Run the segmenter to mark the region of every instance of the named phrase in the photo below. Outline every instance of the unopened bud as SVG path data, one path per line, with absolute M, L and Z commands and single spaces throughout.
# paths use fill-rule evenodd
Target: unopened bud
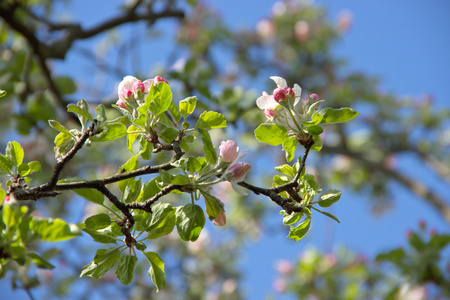
M 278 88 L 274 90 L 273 95 L 275 101 L 279 103 L 280 102 L 285 100 L 287 96 L 286 90 L 283 88 Z
M 116 105 L 120 107 L 120 108 L 127 109 L 127 106 L 125 101 L 121 99 L 119 99 L 116 103 Z
M 251 165 L 247 163 L 243 162 L 238 162 L 234 164 L 228 169 L 229 174 L 230 173 L 232 180 L 239 182 L 243 181 L 247 173 L 251 167 Z
M 153 81 L 154 84 L 157 84 L 159 82 L 165 82 L 167 85 L 168 83 L 165 79 L 160 76 L 156 76 Z
M 145 87 L 142 81 L 138 80 L 139 81 L 134 82 L 132 87 L 132 91 L 133 93 L 135 98 L 139 98 L 144 92 L 145 91 Z
M 232 140 L 228 140 L 226 141 L 222 141 L 220 147 L 219 145 L 220 156 L 224 162 L 230 163 L 234 161 L 236 158 L 238 150 L 238 146 L 236 142 Z
M 320 99 L 318 95 L 314 93 L 312 94 L 311 94 L 308 96 L 311 101 L 314 102 L 319 100 Z

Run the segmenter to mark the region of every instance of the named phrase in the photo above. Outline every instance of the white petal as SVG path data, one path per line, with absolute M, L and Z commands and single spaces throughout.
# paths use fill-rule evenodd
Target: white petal
M 286 80 L 284 78 L 277 76 L 271 76 L 270 79 L 271 79 L 276 83 L 278 88 L 286 88 L 287 86 Z
M 300 97 L 301 95 L 302 90 L 300 86 L 298 84 L 294 84 L 294 86 L 293 90 L 295 93 L 296 97 Z
M 231 181 L 232 189 L 233 187 L 234 191 L 241 195 L 246 196 L 248 195 L 247 191 L 242 188 L 239 186 L 238 186 L 237 182 L 233 181 Z
M 132 76 L 126 76 L 120 83 L 118 87 L 118 92 L 120 96 L 122 90 L 125 88 L 131 90 L 134 82 L 138 81 L 138 79 L 136 77 Z
M 238 152 L 236 157 L 234 161 L 235 162 L 239 161 L 241 159 L 247 154 L 247 150 L 245 149 L 246 150 L 242 150 Z
M 256 103 L 259 108 L 263 110 L 268 108 L 273 109 L 277 106 L 278 106 L 278 103 L 273 99 L 273 95 L 267 95 L 259 97 L 256 101 Z

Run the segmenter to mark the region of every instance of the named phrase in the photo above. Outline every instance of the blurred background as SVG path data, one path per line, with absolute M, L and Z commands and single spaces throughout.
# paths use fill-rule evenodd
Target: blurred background
M 300 242 L 289 240 L 278 207 L 262 196 L 241 197 L 224 184 L 215 194 L 226 203 L 228 226 L 221 228 L 207 225 L 196 243 L 181 243 L 174 235 L 159 239 L 150 246 L 165 260 L 168 286 L 156 294 L 143 266 L 130 286 L 121 286 L 112 274 L 101 279 L 78 278 L 81 268 L 91 260 L 98 246 L 87 235 L 55 246 L 60 250 L 50 261 L 57 266 L 54 270 L 19 269 L 10 271 L 0 282 L 4 298 L 30 299 L 23 287 L 28 286 L 35 298 L 92 299 L 337 299 L 444 299 L 450 296 L 450 253 L 448 248 L 450 213 L 450 124 L 449 120 L 450 40 L 448 33 L 450 4 L 446 1 L 363 1 L 176 1 L 68 1 L 37 0 L 33 1 L 6 1 L 0 5 L 0 88 L 8 92 L 8 96 L 0 99 L 1 119 L 0 150 L 11 140 L 21 141 L 28 157 L 43 161 L 42 183 L 49 177 L 55 161 L 52 151 L 55 132 L 47 124 L 47 120 L 56 119 L 68 127 L 79 126 L 65 110 L 66 105 L 84 98 L 95 108 L 99 102 L 109 106 L 117 101 L 117 86 L 124 76 L 133 75 L 143 80 L 159 75 L 168 80 L 177 101 L 194 94 L 200 99 L 199 108 L 217 110 L 227 117 L 229 127 L 213 136 L 214 144 L 232 138 L 250 152 L 244 160 L 254 165 L 246 181 L 261 186 L 271 186 L 275 166 L 287 163 L 280 148 L 257 144 L 252 131 L 266 118 L 254 103 L 263 91 L 271 92 L 275 87 L 269 76 L 282 76 L 292 85 L 297 82 L 303 89 L 303 94 L 316 93 L 331 107 L 350 106 L 362 113 L 349 123 L 325 128 L 323 150 L 308 157 L 307 169 L 324 189 L 337 188 L 343 190 L 342 199 L 329 210 L 341 220 L 340 224 L 320 214 L 313 215 L 311 232 Z M 130 156 L 122 147 L 107 146 L 85 152 L 67 170 L 68 174 L 96 178 L 114 173 Z M 77 223 L 98 210 L 69 193 L 58 199 L 42 199 L 33 204 L 36 213 Z M 37 244 L 36 248 L 47 252 L 56 245 Z

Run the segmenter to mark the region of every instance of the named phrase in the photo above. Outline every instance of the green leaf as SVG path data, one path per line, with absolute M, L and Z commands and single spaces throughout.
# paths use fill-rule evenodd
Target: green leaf
M 313 135 L 314 144 L 313 145 L 311 148 L 311 150 L 315 151 L 319 151 L 321 150 L 323 146 L 323 142 L 319 135 Z
M 141 188 L 141 179 L 137 180 L 133 179 L 135 178 L 130 178 L 125 189 L 123 193 L 123 202 L 128 203 L 134 202 L 139 195 Z
M 208 216 L 210 220 L 212 220 L 216 218 L 221 212 L 222 211 L 224 211 L 224 205 L 221 200 L 203 191 L 200 191 L 204 198 L 205 202 L 206 209 L 206 213 Z
M 319 198 L 318 203 L 321 207 L 328 207 L 330 206 L 339 200 L 341 196 L 341 191 L 337 190 L 329 190 L 321 195 Z
M 55 145 L 55 155 L 57 158 L 61 156 L 66 154 L 74 146 L 75 142 L 74 138 L 72 136 L 62 132 L 56 136 L 54 141 Z
M 27 253 L 27 256 L 31 258 L 34 263 L 35 263 L 37 267 L 45 269 L 53 269 L 54 267 L 54 266 L 41 257 L 35 253 L 34 252 L 31 252 Z
M 164 263 L 157 253 L 153 252 L 144 252 L 145 257 L 146 256 L 150 263 L 150 267 L 148 273 L 152 281 L 156 287 L 158 292 L 161 288 L 165 286 L 166 282 L 165 280 L 165 276 Z
M 176 104 L 172 101 L 168 109 L 169 114 L 170 114 L 175 121 L 178 122 L 181 120 L 181 116 L 179 110 L 179 109 Z
M 105 128 L 100 134 L 90 137 L 90 140 L 94 142 L 102 142 L 114 140 L 122 137 L 127 135 L 127 129 L 125 125 L 121 123 L 115 122 L 117 123 L 106 123 Z
M 148 109 L 156 116 L 161 114 L 169 108 L 171 104 L 172 100 L 172 93 L 170 89 L 169 85 L 163 82 L 159 82 L 151 87 L 149 94 L 146 96 L 144 105 L 139 110 L 141 114 L 146 115 L 146 110 Z
M 93 120 L 93 118 L 89 112 L 87 112 L 78 106 L 77 106 L 73 104 L 69 104 L 68 107 L 67 111 L 69 112 L 73 112 L 79 115 L 80 116 L 84 117 L 90 120 Z M 82 124 L 84 124 L 83 121 Z M 81 120 L 80 121 L 81 123 Z
M 302 213 L 294 212 L 290 214 L 284 213 L 283 220 L 283 224 L 286 225 L 290 225 L 295 223 L 299 221 L 302 216 L 305 215 Z
M 29 174 L 33 173 L 37 172 L 35 173 L 40 173 L 41 169 L 41 163 L 38 161 L 32 161 L 28 163 L 29 170 Z
M 127 285 L 131 283 L 133 280 L 135 268 L 138 260 L 136 256 L 128 255 L 124 255 L 122 256 L 121 256 L 117 263 L 116 270 L 115 274 L 116 274 L 119 280 L 123 285 Z
M 0 90 L 0 98 L 6 96 L 7 92 L 4 90 Z
M 200 206 L 191 204 L 186 204 L 181 210 L 177 211 L 177 230 L 180 237 L 183 241 L 196 241 L 198 238 L 202 229 L 204 226 L 206 221 L 204 213 Z
M 10 158 L 2 154 L 0 154 L 0 175 L 4 174 L 8 174 L 11 170 L 12 172 L 13 164 L 13 163 Z
M 81 272 L 80 277 L 87 276 L 94 277 L 92 278 L 100 279 L 105 273 L 111 269 L 120 257 L 120 251 L 116 248 L 111 248 L 109 249 L 99 249 L 96 254 L 92 262 L 88 265 L 84 266 Z
M 302 239 L 310 229 L 310 218 L 306 218 L 305 220 L 296 227 L 290 226 L 290 230 L 288 236 L 288 238 L 290 238 L 294 240 L 294 241 L 298 241 Z
M 203 148 L 205 155 L 206 162 L 210 164 L 215 164 L 217 161 L 217 155 L 216 150 L 213 145 L 211 139 L 210 135 L 208 131 L 200 128 L 197 128 L 198 132 L 201 134 L 201 138 L 203 143 Z
M 382 261 L 388 261 L 398 265 L 401 266 L 403 265 L 403 261 L 406 255 L 405 254 L 404 250 L 402 248 L 398 248 L 396 249 L 395 249 L 385 253 L 382 253 L 376 256 L 375 260 L 379 262 Z
M 314 119 L 314 115 L 318 114 L 322 116 L 323 117 L 320 123 L 320 124 L 331 123 L 341 123 L 349 121 L 359 115 L 359 113 L 355 110 L 351 108 L 346 107 L 338 109 L 335 109 L 328 107 L 321 110 L 320 110 L 313 115 L 313 121 Z
M 309 127 L 304 127 L 303 131 L 311 135 L 316 136 L 321 135 L 319 134 L 323 133 L 323 128 L 319 126 L 313 126 Z
M 292 160 L 294 157 L 295 159 L 295 151 L 299 143 L 295 138 L 296 137 L 289 137 L 289 138 L 285 140 L 282 144 L 283 150 L 284 151 L 286 152 L 286 158 L 287 162 L 293 161 Z
M 211 111 L 204 111 L 200 116 L 195 127 L 198 129 L 203 129 L 208 130 L 218 128 L 222 128 L 227 126 L 226 119 L 224 116 L 217 112 Z
M 87 189 L 73 189 L 73 193 L 74 192 L 78 195 L 89 201 L 97 204 L 102 205 L 104 201 L 104 195 L 100 192 L 97 190 L 90 188 L 91 189 L 85 188 Z M 71 177 L 60 180 L 58 184 L 66 183 L 83 182 L 87 181 L 85 179 L 77 177 Z
M 28 175 L 30 171 L 29 168 L 28 164 L 24 163 L 23 163 L 19 166 L 18 170 L 19 174 L 24 177 L 24 176 Z
M 109 244 L 109 243 L 116 244 L 117 240 L 117 235 L 110 230 L 110 228 L 107 228 L 99 230 L 94 230 L 87 228 L 83 228 L 82 230 L 88 234 L 93 238 L 95 242 Z
M 31 220 L 31 229 L 40 236 L 43 241 L 56 242 L 71 239 L 75 237 L 80 235 L 80 231 L 78 227 L 74 224 L 68 223 L 61 219 L 44 218 L 38 217 L 33 217 Z
M 195 110 L 197 99 L 196 95 L 192 97 L 189 97 L 185 99 L 180 101 L 179 104 L 180 112 L 183 116 L 186 119 L 188 115 L 193 114 L 191 113 Z
M 275 167 L 275 169 L 279 172 L 287 175 L 293 178 L 294 178 L 296 174 L 290 165 L 285 164 L 280 166 Z
M 6 155 L 10 160 L 12 162 L 13 166 L 19 166 L 23 163 L 24 153 L 23 149 L 19 143 L 15 141 L 11 142 L 8 142 L 6 149 Z
M 63 126 L 63 125 L 58 122 L 54 120 L 48 120 L 49 125 L 53 128 L 69 136 L 73 136 L 68 129 Z
M 204 157 L 196 157 L 198 158 L 193 157 L 189 157 L 186 164 L 186 168 L 187 172 L 191 173 L 191 174 L 199 172 L 203 167 L 206 163 L 206 161 Z
M 314 207 L 311 207 L 320 213 L 338 222 L 339 223 L 340 223 L 339 219 L 337 217 L 332 214 L 321 210 Z
M 259 142 L 266 143 L 270 145 L 275 146 L 279 145 L 283 143 L 288 139 L 287 132 L 286 128 L 285 127 L 273 124 L 267 124 L 263 123 L 265 124 L 260 124 L 256 130 L 254 132 L 256 138 Z
M 140 128 L 134 125 L 130 125 L 128 128 L 127 133 L 128 131 L 127 138 L 127 149 L 132 153 L 133 153 L 132 146 L 133 144 L 140 135 L 143 135 L 140 133 L 132 133 L 140 130 Z
M 99 213 L 101 214 L 94 215 L 86 219 L 84 223 L 85 223 L 86 228 L 94 230 L 103 229 L 111 225 L 111 220 L 110 216 L 104 213 Z
M 172 232 L 176 222 L 175 210 L 170 204 L 166 203 L 158 203 L 152 206 L 153 213 L 149 214 L 148 218 L 144 222 L 144 230 L 148 232 L 148 239 L 154 239 L 166 235 Z

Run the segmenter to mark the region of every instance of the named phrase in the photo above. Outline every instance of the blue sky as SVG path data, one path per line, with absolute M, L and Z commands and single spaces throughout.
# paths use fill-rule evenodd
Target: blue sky
M 448 33 L 450 4 L 445 0 L 423 1 L 418 0 L 378 1 L 323 0 L 315 2 L 328 6 L 330 19 L 336 20 L 339 12 L 347 8 L 353 15 L 353 25 L 342 41 L 336 45 L 335 53 L 349 60 L 349 70 L 357 70 L 381 77 L 381 86 L 384 90 L 401 95 L 421 96 L 427 94 L 434 96 L 438 107 L 450 107 L 450 90 L 448 86 L 450 79 L 450 37 Z M 331 235 L 333 245 L 345 245 L 358 252 L 364 253 L 370 256 L 380 251 L 404 245 L 407 229 L 416 229 L 418 219 L 425 219 L 430 226 L 442 231 L 448 231 L 449 227 L 434 210 L 399 186 L 394 186 L 399 191 L 395 200 L 395 208 L 382 216 L 376 217 L 371 215 L 367 199 L 344 190 L 342 199 L 336 207 L 334 212 L 341 221 L 341 225 L 319 215 L 313 221 L 313 227 L 309 237 L 303 241 L 295 243 L 285 237 L 285 232 L 264 237 L 259 243 L 246 245 L 242 263 L 244 274 L 244 286 L 248 299 L 262 299 L 268 293 L 272 292 L 272 282 L 275 278 L 275 262 L 280 259 L 294 259 L 307 247 L 314 247 L 328 250 Z M 206 1 L 216 7 L 227 23 L 236 28 L 255 26 L 256 22 L 269 14 L 274 1 L 262 0 L 229 1 L 217 0 Z M 90 9 L 86 10 L 86 1 L 77 1 L 68 14 L 82 17 L 91 25 L 98 22 L 97 15 L 102 6 L 111 1 L 90 1 Z M 73 56 L 69 54 L 68 61 L 55 63 L 56 68 L 62 73 L 82 71 L 72 60 Z M 23 292 L 18 292 L 13 295 L 17 299 L 27 299 Z M 108 6 L 104 7 L 106 15 L 110 14 Z M 443 191 L 449 193 L 449 188 L 444 186 Z M 413 167 L 405 166 L 405 172 Z M 108 83 L 113 87 L 115 83 Z M 432 181 L 431 173 L 428 177 Z M 0 286 L 4 287 L 5 281 Z

